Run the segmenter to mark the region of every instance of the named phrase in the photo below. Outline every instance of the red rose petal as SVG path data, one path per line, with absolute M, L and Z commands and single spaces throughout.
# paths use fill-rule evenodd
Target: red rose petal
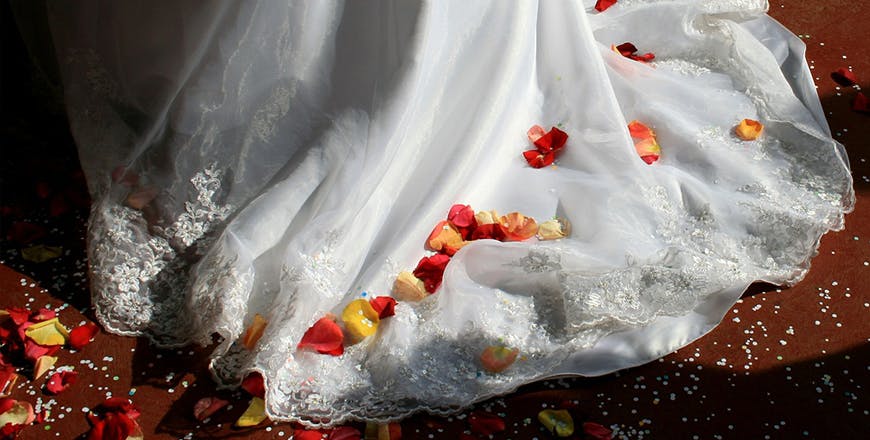
M 546 134 L 534 142 L 534 144 L 538 150 L 542 153 L 554 152 L 563 148 L 567 141 L 568 137 L 567 133 L 553 126 Z
M 26 309 L 13 307 L 5 309 L 11 319 L 12 319 L 16 326 L 19 326 L 23 324 L 28 321 L 32 311 Z
M 870 102 L 866 96 L 861 92 L 857 92 L 853 100 L 852 105 L 852 110 L 857 112 L 866 113 L 870 113 Z
M 831 73 L 831 78 L 838 84 L 845 87 L 849 87 L 855 85 L 858 81 L 856 75 L 851 71 L 845 68 L 841 68 Z
M 49 309 L 41 308 L 38 312 L 34 313 L 31 318 L 31 321 L 35 322 L 40 322 L 55 318 L 57 316 L 55 312 Z
M 264 378 L 258 373 L 254 372 L 255 373 L 251 373 L 242 381 L 241 388 L 250 394 L 255 397 L 264 398 L 265 392 Z
M 104 412 L 114 412 L 124 414 L 132 420 L 138 419 L 140 412 L 136 407 L 129 399 L 121 397 L 114 397 L 106 400 L 106 401 L 99 405 L 99 409 Z
M 26 359 L 32 362 L 36 362 L 36 360 L 43 356 L 53 356 L 61 348 L 59 345 L 53 346 L 44 346 L 36 343 L 29 339 L 25 341 L 24 355 Z
M 397 302 L 394 298 L 387 296 L 379 296 L 374 298 L 369 301 L 372 307 L 379 315 L 379 319 L 383 319 L 395 315 L 395 306 Z
M 362 436 L 360 431 L 354 428 L 346 426 L 342 426 L 334 429 L 330 432 L 327 438 L 329 440 L 360 440 Z
M 583 430 L 587 437 L 597 440 L 611 440 L 612 431 L 609 429 L 597 423 L 591 422 L 585 422 L 583 425 Z
M 602 12 L 614 5 L 618 1 L 616 0 L 598 0 L 596 3 L 594 8 L 599 12 Z
M 323 440 L 323 435 L 324 433 L 318 430 L 298 430 L 293 432 L 293 440 Z
M 505 421 L 501 418 L 495 415 L 489 413 L 478 411 L 476 411 L 471 413 L 468 419 L 471 432 L 488 436 L 505 430 L 506 426 Z
M 69 336 L 69 343 L 70 347 L 76 350 L 80 350 L 85 346 L 89 344 L 99 331 L 99 327 L 93 322 L 88 322 L 70 331 Z
M 458 229 L 463 239 L 468 240 L 474 230 L 477 226 L 474 210 L 468 205 L 457 204 L 452 206 L 448 214 L 447 220 L 457 229 Z
M 228 401 L 215 397 L 207 397 L 199 400 L 194 406 L 193 413 L 197 421 L 202 421 L 208 418 L 216 412 L 230 403 Z
M 633 54 L 637 52 L 637 48 L 632 42 L 626 42 L 616 46 L 616 50 L 621 54 L 626 57 L 628 57 Z
M 441 284 L 443 277 L 443 273 L 450 260 L 449 256 L 442 254 L 436 254 L 430 257 L 425 257 L 420 260 L 413 272 L 414 276 L 422 280 L 428 293 L 434 293 Z
M 646 53 L 642 55 L 637 55 L 636 52 L 638 51 L 637 47 L 633 44 L 629 42 L 624 43 L 619 45 L 613 48 L 623 56 L 637 61 L 646 63 L 647 62 L 652 61 L 655 57 L 653 53 Z
M 15 399 L 9 398 L 4 398 L 0 399 L 0 413 L 4 413 L 13 407 L 17 401 Z
M 64 391 L 77 381 L 78 375 L 75 371 L 62 371 L 53 374 L 46 383 L 45 387 L 48 392 L 55 395 Z
M 524 157 L 530 166 L 537 169 L 545 167 L 551 165 L 554 161 L 556 155 L 552 152 L 546 153 L 542 153 L 537 150 L 529 150 L 522 153 Z
M 480 225 L 476 228 L 471 237 L 471 240 L 484 239 L 493 239 L 499 241 L 504 241 L 506 238 L 502 228 L 498 223 L 490 223 L 492 224 Z
M 343 354 L 343 342 L 344 336 L 340 327 L 331 319 L 325 317 L 320 319 L 306 331 L 296 349 L 311 349 L 319 353 L 337 356 Z

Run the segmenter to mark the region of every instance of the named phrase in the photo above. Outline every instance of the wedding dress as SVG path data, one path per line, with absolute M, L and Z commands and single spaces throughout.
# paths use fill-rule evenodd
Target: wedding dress
M 419 411 L 448 413 L 535 380 L 565 374 L 601 375 L 657 359 L 710 331 L 754 280 L 787 285 L 801 280 L 824 232 L 841 229 L 855 198 L 844 148 L 831 138 L 799 40 L 766 14 L 767 2 L 752 0 L 623 0 L 599 13 L 592 2 L 536 1 L 203 2 L 190 0 L 140 6 L 126 2 L 48 3 L 52 32 L 64 79 L 70 121 L 94 201 L 87 235 L 93 302 L 102 325 L 117 334 L 146 336 L 160 345 L 208 344 L 221 335 L 210 366 L 220 384 L 233 387 L 253 371 L 265 378 L 267 412 L 272 418 L 325 427 L 352 420 L 387 421 Z M 418 302 L 401 300 L 373 335 L 334 356 L 298 348 L 304 335 L 320 318 L 338 316 L 355 299 L 390 295 L 398 273 L 412 270 L 428 252 L 426 239 L 455 203 L 481 211 L 520 212 L 541 222 L 557 215 L 573 224 L 569 236 L 559 240 L 473 241 L 451 257 L 438 290 Z M 522 155 L 530 146 L 526 131 L 535 124 L 560 127 L 569 137 L 554 166 L 532 169 Z M 640 159 L 627 126 L 634 119 L 655 130 L 662 154 L 655 164 Z M 481 368 L 480 352 L 491 346 L 510 347 L 519 357 L 500 374 Z M 733 127 L 744 118 L 762 121 L 763 136 L 749 142 L 734 136 Z M 251 349 L 239 341 L 258 313 L 269 324 Z M 611 48 L 628 41 L 656 57 L 649 63 L 627 58 Z

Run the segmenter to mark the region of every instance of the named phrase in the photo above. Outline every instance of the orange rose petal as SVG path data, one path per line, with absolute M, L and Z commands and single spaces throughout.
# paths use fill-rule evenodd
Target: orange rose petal
M 256 346 L 257 343 L 262 336 L 267 325 L 268 325 L 268 321 L 259 314 L 255 314 L 254 319 L 250 326 L 246 330 L 243 336 L 242 341 L 243 346 L 249 350 L 253 350 Z
M 642 123 L 637 120 L 634 120 L 628 124 L 629 131 L 632 138 L 644 139 L 656 136 L 655 135 L 654 131 Z
M 763 125 L 758 121 L 750 119 L 743 119 L 735 128 L 735 133 L 740 139 L 748 141 L 757 139 L 761 134 L 763 130 Z
M 480 357 L 481 362 L 485 370 L 494 373 L 500 373 L 514 363 L 520 350 L 499 346 L 488 346 L 482 353 Z
M 466 244 L 459 230 L 449 221 L 440 221 L 430 234 L 427 240 L 427 245 L 429 249 L 445 253 L 451 256 Z
M 518 212 L 513 212 L 499 218 L 499 225 L 503 232 L 507 241 L 522 241 L 533 237 L 537 232 L 537 224 L 533 218 L 525 216 Z

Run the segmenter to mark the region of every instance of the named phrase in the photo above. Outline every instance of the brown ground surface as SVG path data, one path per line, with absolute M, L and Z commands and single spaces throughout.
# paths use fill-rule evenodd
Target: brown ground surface
M 474 406 L 505 418 L 507 429 L 493 438 L 551 438 L 536 421 L 537 411 L 570 402 L 575 419 L 594 421 L 616 429 L 624 438 L 773 439 L 864 439 L 870 431 L 870 404 L 866 391 L 870 384 L 870 208 L 867 201 L 870 184 L 870 116 L 849 111 L 855 89 L 836 86 L 828 75 L 839 67 L 851 67 L 865 86 L 870 80 L 870 61 L 866 36 L 868 2 L 840 0 L 821 2 L 790 0 L 771 2 L 771 14 L 803 38 L 832 131 L 848 149 L 857 191 L 857 209 L 847 217 L 847 230 L 826 235 L 807 277 L 795 287 L 779 290 L 771 286 L 754 286 L 711 334 L 657 362 L 602 377 L 553 380 L 525 386 L 515 393 Z M 0 305 L 59 308 L 61 321 L 72 328 L 90 317 L 83 238 L 87 202 L 60 104 L 51 97 L 51 84 L 44 73 L 26 65 L 24 50 L 3 2 L 3 95 L 0 203 L 3 207 L 0 240 Z M 78 438 L 90 429 L 84 414 L 109 396 L 129 396 L 142 411 L 139 421 L 147 439 L 194 438 L 291 438 L 292 426 L 268 423 L 245 431 L 230 428 L 248 401 L 241 392 L 216 392 L 207 371 L 207 349 L 156 350 L 143 340 L 102 333 L 80 352 L 61 350 L 57 366 L 73 366 L 80 375 L 79 383 L 56 397 L 43 392 L 44 379 L 20 382 L 12 396 L 51 410 L 46 422 L 24 430 L 21 439 Z M 14 222 L 42 224 L 48 234 L 30 243 L 62 246 L 63 256 L 37 265 L 21 259 L 21 244 L 4 239 Z M 468 430 L 467 416 L 444 418 L 422 414 L 401 422 L 404 438 L 455 438 Z M 219 412 L 207 423 L 197 423 L 191 413 L 196 400 L 214 394 L 232 401 L 232 407 Z

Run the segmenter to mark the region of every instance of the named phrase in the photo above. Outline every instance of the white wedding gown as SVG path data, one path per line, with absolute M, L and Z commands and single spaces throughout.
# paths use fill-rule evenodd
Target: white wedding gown
M 845 151 L 831 137 L 805 61 L 802 42 L 765 14 L 766 2 L 749 0 L 622 0 L 601 14 L 592 8 L 594 1 L 284 1 L 204 2 L 189 0 L 142 7 L 125 1 L 48 3 L 52 31 L 63 73 L 70 121 L 94 200 L 89 229 L 89 259 L 94 306 L 103 325 L 114 333 L 146 336 L 160 344 L 211 343 L 216 332 L 223 338 L 213 354 L 212 369 L 218 382 L 232 387 L 253 370 L 264 376 L 269 416 L 320 427 L 354 420 L 391 421 L 422 409 L 443 414 L 542 378 L 565 374 L 600 375 L 657 359 L 710 331 L 752 281 L 791 284 L 802 278 L 824 232 L 841 228 L 854 199 Z M 475 241 L 453 256 L 438 292 L 419 302 L 401 302 L 375 335 L 337 357 L 296 349 L 310 325 L 362 295 L 388 295 L 398 272 L 415 268 L 431 230 L 455 203 L 469 204 L 476 210 L 519 211 L 542 221 L 557 215 L 569 219 L 574 229 L 565 240 L 513 242 Z M 570 137 L 554 168 L 531 169 L 520 153 L 531 148 L 525 131 L 533 125 L 560 126 Z M 656 130 L 662 158 L 650 166 L 639 158 L 626 126 L 636 119 Z M 507 371 L 493 375 L 480 368 L 479 353 L 489 344 L 519 348 L 520 357 Z M 246 350 L 238 340 L 257 313 L 269 322 L 255 350 Z M 757 141 L 740 141 L 731 130 L 743 118 L 759 119 L 766 128 Z M 610 47 L 629 41 L 656 58 L 648 64 L 624 58 Z

